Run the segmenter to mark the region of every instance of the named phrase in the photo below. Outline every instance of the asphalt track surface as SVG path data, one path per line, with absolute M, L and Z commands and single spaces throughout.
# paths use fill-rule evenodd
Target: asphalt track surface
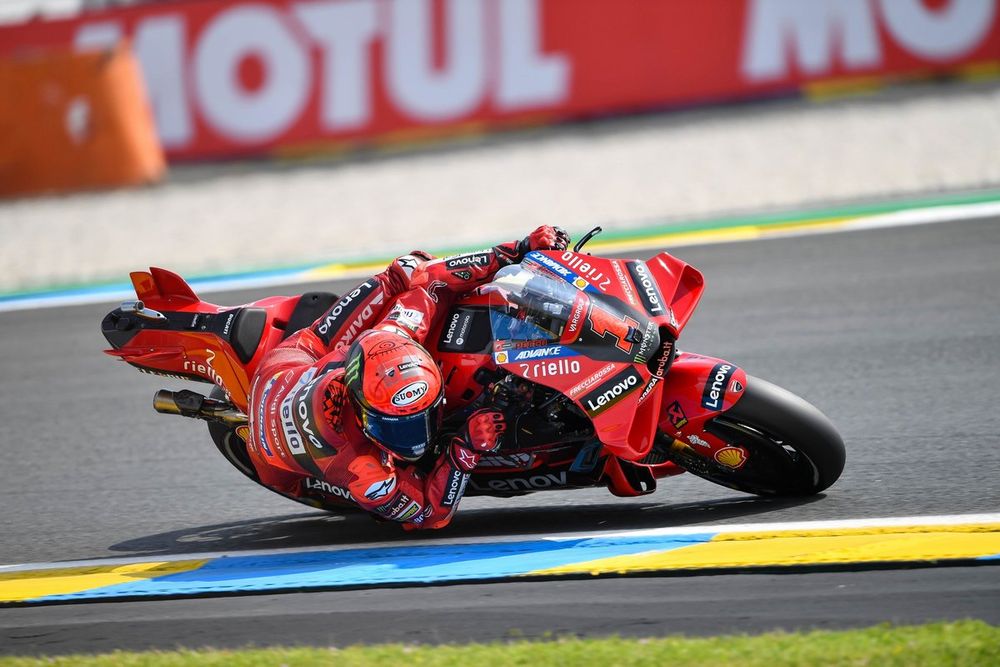
M 149 406 L 154 389 L 178 384 L 138 374 L 101 354 L 100 318 L 113 304 L 0 314 L 0 417 L 4 462 L 0 469 L 1 563 L 407 542 L 712 524 L 994 512 L 1000 509 L 1000 455 L 996 404 L 1000 359 L 1000 219 L 682 248 L 675 253 L 706 273 L 707 294 L 680 341 L 681 348 L 722 357 L 803 396 L 824 410 L 841 429 L 848 449 L 848 468 L 825 496 L 801 500 L 767 500 L 745 496 L 686 475 L 664 482 L 653 496 L 623 501 L 600 490 L 540 493 L 517 499 L 467 499 L 448 530 L 414 536 L 358 515 L 333 516 L 308 510 L 250 484 L 217 454 L 200 422 L 154 414 Z M 1000 567 L 706 576 L 514 583 L 208 599 L 0 609 L 0 654 L 93 651 L 124 648 L 292 643 L 337 644 L 394 640 L 437 642 L 561 634 L 711 634 L 780 628 L 853 627 L 886 620 L 906 622 L 973 617 L 1000 624 Z M 215 303 L 236 304 L 264 296 L 263 292 L 212 295 Z M 341 292 L 347 284 L 323 286 Z

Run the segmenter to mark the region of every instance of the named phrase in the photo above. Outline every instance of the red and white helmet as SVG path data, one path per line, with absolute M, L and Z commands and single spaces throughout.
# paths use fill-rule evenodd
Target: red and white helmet
M 443 379 L 437 364 L 424 348 L 408 337 L 385 331 L 374 330 L 363 333 L 350 347 L 346 361 L 346 385 L 364 434 L 395 457 L 411 461 L 419 459 L 425 452 L 440 424 L 443 401 Z

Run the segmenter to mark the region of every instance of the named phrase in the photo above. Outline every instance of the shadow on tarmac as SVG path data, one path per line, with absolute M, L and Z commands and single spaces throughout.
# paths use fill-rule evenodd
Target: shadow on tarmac
M 362 512 L 291 514 L 197 527 L 146 536 L 120 542 L 109 547 L 111 551 L 140 556 L 214 552 L 235 552 L 252 550 L 352 545 L 362 546 L 366 543 L 426 543 L 444 539 L 467 538 L 508 538 L 512 536 L 626 530 L 687 526 L 751 517 L 809 504 L 826 497 L 821 494 L 805 498 L 731 498 L 679 504 L 647 503 L 570 505 L 556 507 L 471 509 L 459 513 L 447 528 L 434 531 L 405 532 L 399 527 L 378 522 Z

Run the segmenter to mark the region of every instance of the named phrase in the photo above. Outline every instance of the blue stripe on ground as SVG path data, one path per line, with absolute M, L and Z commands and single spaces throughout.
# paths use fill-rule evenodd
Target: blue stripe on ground
M 664 551 L 708 542 L 717 532 L 686 535 L 529 541 L 508 543 L 398 547 L 252 556 L 227 556 L 216 559 L 196 570 L 69 594 L 35 598 L 35 602 L 156 596 L 183 596 L 241 592 L 404 584 L 421 584 L 516 577 L 538 570 L 611 557 L 654 551 Z
M 136 298 L 131 282 L 121 282 L 112 284 L 79 286 L 0 295 L 0 310 L 9 310 L 23 304 L 42 305 L 49 303 L 91 303 L 103 300 L 112 301 Z M 266 280 L 271 283 L 292 284 L 307 279 L 309 271 L 327 265 L 323 264 L 308 264 L 290 268 L 249 272 L 229 273 L 188 279 L 188 283 L 196 293 L 217 291 L 222 284 L 226 290 L 238 289 L 242 286 L 252 287 Z

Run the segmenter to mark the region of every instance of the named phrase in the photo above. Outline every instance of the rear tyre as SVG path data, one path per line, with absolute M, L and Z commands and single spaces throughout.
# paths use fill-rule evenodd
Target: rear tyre
M 255 469 L 250 460 L 245 441 L 237 434 L 235 427 L 218 422 L 207 422 L 209 433 L 215 445 L 221 454 L 236 468 L 246 476 L 255 481 L 260 482 Z M 222 389 L 216 386 L 210 394 L 210 398 L 223 401 L 228 400 Z
M 745 462 L 738 470 L 690 453 L 680 455 L 674 460 L 693 474 L 734 489 L 759 495 L 782 496 L 806 496 L 821 492 L 836 482 L 844 469 L 846 454 L 843 440 L 829 419 L 807 401 L 767 381 L 748 376 L 743 396 L 731 409 L 708 422 L 705 430 L 733 447 L 740 447 L 748 453 Z

